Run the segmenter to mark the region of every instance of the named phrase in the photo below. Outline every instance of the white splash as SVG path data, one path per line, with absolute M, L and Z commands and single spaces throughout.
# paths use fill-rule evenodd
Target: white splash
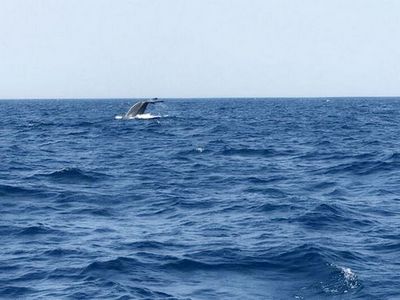
M 349 268 L 345 267 L 341 267 L 341 273 L 343 274 L 345 281 L 349 288 L 353 289 L 357 287 L 358 286 L 357 277 L 355 273 Z
M 149 113 L 144 113 L 146 114 L 141 114 L 137 115 L 131 119 L 152 119 L 158 118 L 162 117 L 158 115 L 153 115 Z
M 153 115 L 149 113 L 144 113 L 146 114 L 140 114 L 133 117 L 127 117 L 120 115 L 115 116 L 115 119 L 120 120 L 125 120 L 142 119 L 147 120 L 152 119 L 156 119 L 162 117 L 159 115 Z
M 331 278 L 326 282 L 321 281 L 320 283 L 323 291 L 328 294 L 336 294 L 348 293 L 350 290 L 358 288 L 360 284 L 359 284 L 357 276 L 350 268 L 346 267 L 337 266 L 333 264 L 329 265 L 338 271 L 333 273 Z

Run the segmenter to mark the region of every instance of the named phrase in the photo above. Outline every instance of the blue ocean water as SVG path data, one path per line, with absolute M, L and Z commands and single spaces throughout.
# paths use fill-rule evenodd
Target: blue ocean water
M 126 112 L 135 101 L 123 100 L 64 100 L 0 101 L 0 298 L 57 299 L 400 299 L 400 99 L 343 99 L 251 99 L 169 100 L 150 108 L 162 118 L 147 120 L 116 120 L 114 116 Z

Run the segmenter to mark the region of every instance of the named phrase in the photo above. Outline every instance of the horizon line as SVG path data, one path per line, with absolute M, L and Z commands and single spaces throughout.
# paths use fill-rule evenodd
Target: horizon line
M 355 99 L 364 98 L 368 99 L 385 98 L 387 99 L 392 98 L 400 98 L 400 94 L 399 96 L 309 96 L 277 96 L 255 97 L 248 96 L 232 97 L 233 96 L 227 97 L 156 97 L 160 99 L 171 100 L 187 100 L 192 99 L 201 100 L 205 100 L 224 99 L 222 100 L 231 99 L 239 100 L 242 99 L 266 100 L 271 99 L 350 99 Z M 61 100 L 59 101 L 66 100 L 131 100 L 150 99 L 155 97 L 79 97 L 75 98 L 63 97 L 52 97 L 50 98 L 0 98 L 0 101 L 29 100 Z

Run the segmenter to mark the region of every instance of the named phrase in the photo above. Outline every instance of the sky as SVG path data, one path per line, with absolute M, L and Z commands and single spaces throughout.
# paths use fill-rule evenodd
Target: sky
M 0 0 L 0 98 L 131 98 L 154 97 L 166 98 L 193 97 L 285 97 L 364 96 L 400 96 L 400 1 L 396 0 L 21 0 Z

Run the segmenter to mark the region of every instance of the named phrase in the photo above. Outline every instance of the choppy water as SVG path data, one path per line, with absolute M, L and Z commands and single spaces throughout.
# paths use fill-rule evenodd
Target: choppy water
M 133 102 L 125 100 L 89 101 L 0 101 L 0 298 L 59 299 L 395 299 L 400 299 L 400 103 L 397 99 L 352 99 L 226 100 L 170 100 L 152 109 L 163 118 L 151 120 L 115 120 L 115 116 L 125 112 Z

